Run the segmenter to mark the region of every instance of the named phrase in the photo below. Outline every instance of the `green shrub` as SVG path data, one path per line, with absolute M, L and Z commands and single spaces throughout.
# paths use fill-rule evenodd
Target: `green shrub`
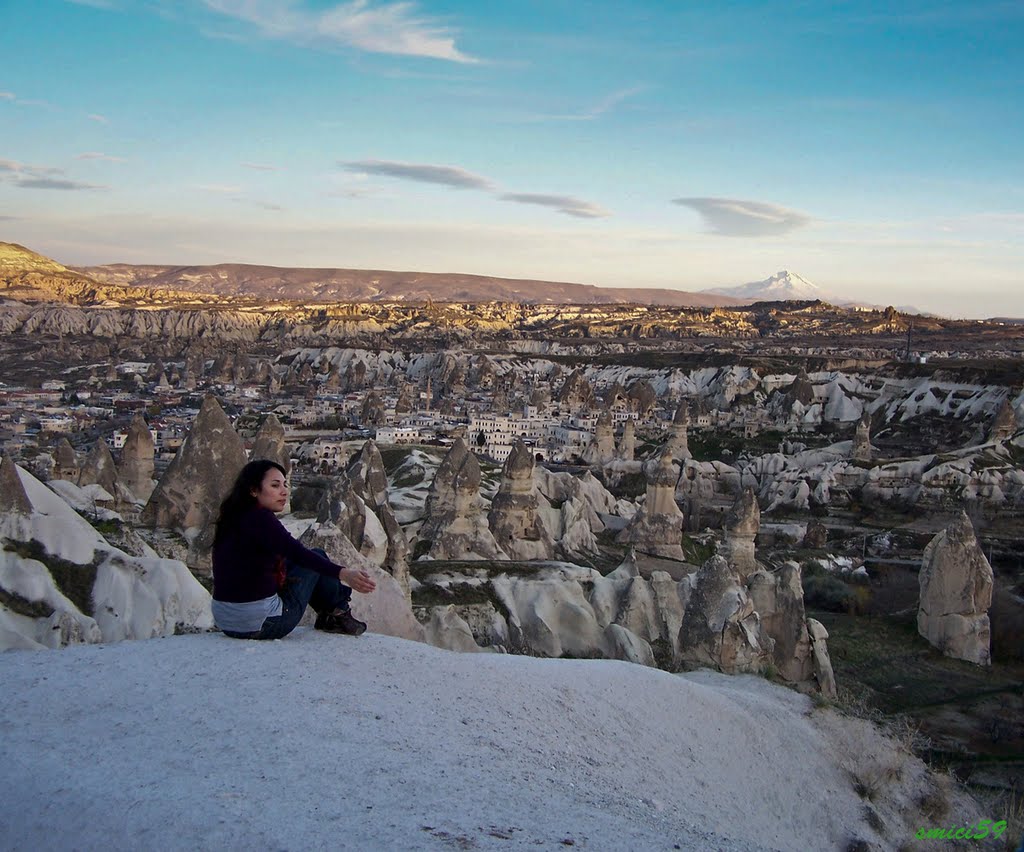
M 856 596 L 846 583 L 833 575 L 826 573 L 803 577 L 804 598 L 806 606 L 811 609 L 819 609 L 831 612 L 850 612 L 857 608 L 857 600 Z

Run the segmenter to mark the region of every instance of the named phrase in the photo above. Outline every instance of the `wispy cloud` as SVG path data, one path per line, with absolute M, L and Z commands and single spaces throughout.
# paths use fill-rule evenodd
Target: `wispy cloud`
M 88 119 L 99 123 L 106 124 L 110 123 L 104 115 L 92 113 L 87 115 Z
M 238 185 L 214 184 L 199 184 L 195 187 L 201 191 L 218 194 L 236 194 L 241 192 L 243 188 Z
M 288 40 L 306 44 L 339 45 L 373 53 L 426 57 L 462 63 L 475 63 L 479 60 L 460 51 L 455 45 L 455 34 L 452 29 L 437 20 L 418 13 L 416 4 L 408 1 L 371 4 L 370 0 L 352 0 L 321 11 L 306 9 L 296 0 L 201 0 L 208 9 L 252 25 L 262 37 Z
M 284 208 L 277 204 L 260 200 L 242 197 L 235 197 L 230 200 L 243 205 L 276 212 L 283 212 Z
M 53 105 L 46 101 L 38 99 L 28 99 L 19 97 L 12 91 L 0 91 L 0 101 L 4 101 L 21 106 L 33 106 L 46 108 L 52 110 L 56 108 Z
M 698 197 L 673 199 L 672 203 L 688 207 L 698 212 L 713 233 L 728 236 L 760 237 L 786 234 L 810 223 L 813 219 L 805 214 L 773 204 L 755 201 L 721 198 Z
M 88 6 L 89 7 L 101 9 L 114 9 L 116 4 L 110 1 L 112 0 L 66 0 L 64 1 L 76 5 Z
M 86 183 L 66 177 L 63 169 L 55 167 L 30 165 L 11 160 L 0 160 L 0 173 L 5 173 L 9 184 L 20 188 L 31 189 L 43 189 L 73 191 L 107 190 L 109 186 Z
M 596 204 L 570 196 L 538 193 L 510 193 L 501 191 L 491 179 L 454 166 L 430 164 L 417 164 L 401 162 L 376 160 L 338 162 L 345 169 L 361 176 L 381 176 L 464 189 L 475 190 L 489 193 L 504 201 L 548 207 L 566 215 L 581 218 L 602 218 L 611 215 L 608 211 Z M 365 190 L 347 191 L 343 188 L 338 194 L 355 198 L 368 194 Z
M 15 186 L 31 189 L 43 189 L 69 191 L 85 191 L 104 190 L 110 188 L 106 186 L 91 184 L 64 178 L 36 177 L 17 177 L 13 182 Z
M 492 182 L 485 178 L 460 168 L 451 166 L 375 160 L 339 162 L 347 170 L 358 174 L 383 176 L 426 183 L 442 185 L 460 189 L 471 189 L 489 191 L 493 188 Z
M 75 160 L 91 160 L 118 163 L 122 163 L 127 162 L 125 158 L 109 155 L 99 152 L 85 152 L 75 156 Z
M 246 168 L 258 171 L 269 172 L 273 172 L 282 171 L 281 167 L 265 164 L 247 162 L 240 164 Z
M 601 218 L 608 217 L 610 213 L 598 205 L 569 196 L 529 193 L 508 193 L 500 196 L 501 200 L 525 204 L 529 204 L 550 207 L 564 214 L 580 218 Z
M 541 114 L 531 117 L 531 121 L 592 121 L 612 111 L 615 107 L 645 90 L 641 85 L 620 90 L 608 95 L 589 108 L 577 113 L 555 114 Z

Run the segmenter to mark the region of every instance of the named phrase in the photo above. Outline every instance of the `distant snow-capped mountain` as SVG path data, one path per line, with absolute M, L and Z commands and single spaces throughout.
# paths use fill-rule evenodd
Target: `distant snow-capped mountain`
M 828 296 L 818 287 L 797 274 L 783 269 L 766 280 L 730 287 L 723 287 L 707 289 L 700 292 L 711 294 L 724 295 L 736 298 L 755 301 L 812 300 L 829 300 Z

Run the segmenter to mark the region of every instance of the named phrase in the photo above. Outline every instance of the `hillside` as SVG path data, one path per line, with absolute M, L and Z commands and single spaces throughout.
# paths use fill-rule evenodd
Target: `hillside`
M 302 629 L 282 642 L 248 643 L 210 634 L 44 651 L 11 651 L 1 656 L 4 773 L 0 774 L 0 835 L 16 848 L 136 848 L 531 849 L 837 849 L 857 839 L 876 848 L 895 848 L 913 836 L 914 799 L 932 788 L 922 765 L 865 724 L 813 708 L 809 699 L 759 678 L 698 673 L 680 677 L 629 663 L 456 653 L 373 633 L 355 640 Z M 877 771 L 898 767 L 868 807 L 853 785 L 877 761 Z M 958 820 L 971 820 L 973 807 L 967 802 L 951 802 Z
M 28 303 L 51 302 L 85 306 L 111 306 L 149 304 L 163 300 L 196 301 L 190 294 L 177 292 L 162 293 L 162 300 L 154 300 L 150 290 L 111 282 L 100 281 L 82 272 L 67 268 L 53 260 L 17 244 L 0 242 L 0 297 Z
M 78 272 L 112 285 L 211 293 L 226 296 L 247 296 L 265 299 L 297 301 L 380 302 L 485 302 L 496 301 L 535 304 L 605 304 L 628 303 L 684 307 L 702 307 L 741 304 L 741 299 L 666 289 L 610 288 L 585 284 L 504 278 L 454 273 L 432 273 L 377 270 L 288 268 L 239 264 L 224 264 L 209 266 L 112 265 L 77 268 Z

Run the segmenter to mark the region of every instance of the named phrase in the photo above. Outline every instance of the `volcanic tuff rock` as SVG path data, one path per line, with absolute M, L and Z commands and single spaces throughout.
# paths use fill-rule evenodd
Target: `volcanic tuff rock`
M 207 629 L 213 626 L 208 594 L 181 561 L 132 556 L 112 546 L 59 495 L 5 459 L 0 465 L 0 539 L 9 543 L 0 553 L 0 648 L 55 648 L 77 642 L 104 642 L 172 635 L 179 629 Z M 31 558 L 10 543 L 30 546 Z
M 924 551 L 919 579 L 920 597 L 917 622 L 919 633 L 946 655 L 981 665 L 990 665 L 990 626 L 988 612 L 992 602 L 993 572 L 976 538 L 974 528 L 967 514 L 962 511 L 948 526 L 934 537 Z
M 119 473 L 120 480 L 139 502 L 145 503 L 150 497 L 155 487 L 154 473 L 155 444 L 148 426 L 141 415 L 136 414 L 131 422 L 122 452 Z
M 674 459 L 680 461 L 684 461 L 692 457 L 688 446 L 689 408 L 689 403 L 688 399 L 683 399 L 678 406 L 669 430 L 668 447 Z
M 616 457 L 623 461 L 634 461 L 636 439 L 635 438 L 635 422 L 631 419 L 627 419 L 623 426 L 623 432 L 616 451 Z
M 155 527 L 178 530 L 191 540 L 205 531 L 215 519 L 221 502 L 233 485 L 238 474 L 247 461 L 243 443 L 215 397 L 207 396 L 188 435 L 148 501 L 142 515 L 143 522 Z
M 1016 413 L 1010 395 L 1004 400 L 993 421 L 988 438 L 988 442 L 997 442 L 1007 440 L 1013 436 L 1019 428 Z
M 750 576 L 747 582 L 748 593 L 765 631 L 774 640 L 773 659 L 780 676 L 791 682 L 808 682 L 814 675 L 814 663 L 804 604 L 804 596 L 799 563 L 788 562 L 775 571 L 760 570 Z
M 542 517 L 538 511 L 539 496 L 534 483 L 534 459 L 532 453 L 521 440 L 517 440 L 503 467 L 501 483 L 492 503 L 488 518 L 489 527 L 498 545 L 513 559 L 526 560 L 548 560 L 554 557 L 554 543 Z
M 508 559 L 507 555 L 497 546 L 483 513 L 480 495 L 481 474 L 479 464 L 462 439 L 458 438 L 444 458 L 431 485 L 426 507 L 426 519 L 418 534 L 418 541 L 430 542 L 429 556 L 434 559 Z
M 825 627 L 815 619 L 809 618 L 806 623 L 809 636 L 811 643 L 814 675 L 821 693 L 825 698 L 834 700 L 837 696 L 837 688 L 832 665 L 826 642 L 829 635 Z
M 32 513 L 32 505 L 28 498 L 19 476 L 15 465 L 8 454 L 4 453 L 0 459 L 0 513 L 12 512 L 27 515 Z
M 265 418 L 258 429 L 249 458 L 253 460 L 260 459 L 267 459 L 276 462 L 284 468 L 286 476 L 290 476 L 291 468 L 291 461 L 289 452 L 285 442 L 285 429 L 274 413 L 270 413 Z M 289 500 L 282 511 L 286 513 L 291 512 L 289 495 Z
M 693 577 L 693 586 L 679 635 L 679 656 L 684 665 L 709 666 L 727 673 L 759 673 L 772 661 L 774 642 L 766 632 L 738 573 L 722 556 L 715 556 L 708 560 Z
M 857 424 L 851 450 L 851 458 L 856 461 L 869 462 L 872 457 L 872 449 L 870 441 L 870 428 L 871 418 L 869 412 L 865 408 Z
M 607 411 L 603 411 L 597 420 L 594 437 L 583 453 L 583 459 L 585 463 L 600 466 L 612 461 L 615 457 L 614 429 L 611 414 Z
M 681 561 L 684 557 L 681 543 L 684 517 L 675 500 L 675 488 L 680 474 L 673 463 L 671 452 L 665 447 L 656 465 L 648 465 L 646 499 L 641 508 L 617 537 L 618 542 L 635 544 L 644 552 Z
M 723 554 L 744 581 L 758 569 L 756 559 L 754 542 L 760 527 L 760 511 L 756 494 L 753 488 L 748 486 L 741 493 L 726 516 L 724 530 Z
M 61 437 L 55 446 L 53 474 L 55 478 L 77 483 L 81 470 L 80 463 L 74 450 L 66 437 Z
M 406 597 L 410 600 L 409 557 L 409 547 L 405 532 L 399 524 L 388 498 L 388 482 L 383 460 L 375 442 L 369 439 L 363 446 L 360 452 L 349 465 L 346 474 L 352 490 L 377 517 L 386 536 L 387 549 L 382 565 L 396 580 Z
M 81 468 L 77 484 L 81 487 L 92 485 L 98 485 L 115 499 L 118 495 L 118 476 L 116 466 L 105 441 L 99 439 L 94 445 Z

